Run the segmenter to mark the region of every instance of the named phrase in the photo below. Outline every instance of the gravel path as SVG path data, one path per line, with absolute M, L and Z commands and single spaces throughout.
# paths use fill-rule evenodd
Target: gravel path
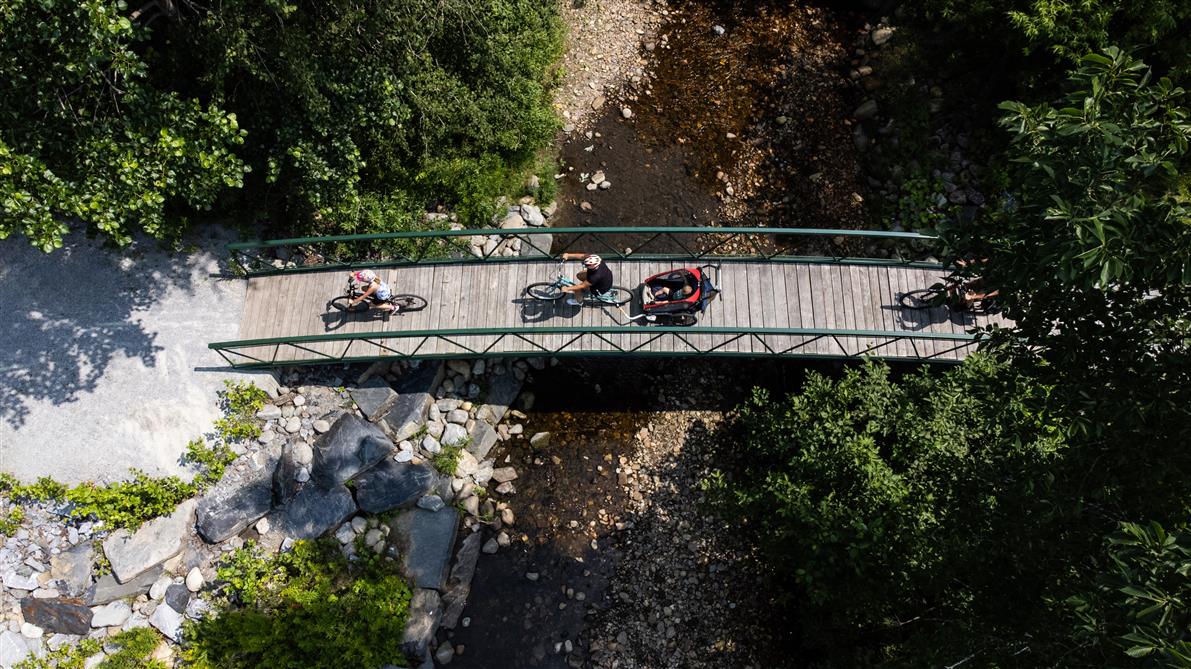
M 28 480 L 47 475 L 64 482 L 123 478 L 133 466 L 155 475 L 185 472 L 178 461 L 188 441 L 208 431 L 219 414 L 215 393 L 231 375 L 222 369 L 226 363 L 205 345 L 210 341 L 235 338 L 243 302 L 244 282 L 217 276 L 226 257 L 223 246 L 233 238 L 226 229 L 209 228 L 195 232 L 185 253 L 167 253 L 152 241 L 138 242 L 123 250 L 110 250 L 78 233 L 68 238 L 66 246 L 46 256 L 19 237 L 0 242 L 0 303 L 10 307 L 0 331 L 0 470 Z M 271 375 L 250 375 L 259 384 L 273 383 Z

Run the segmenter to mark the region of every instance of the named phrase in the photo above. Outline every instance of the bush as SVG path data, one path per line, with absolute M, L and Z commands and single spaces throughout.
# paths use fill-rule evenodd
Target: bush
M 265 392 L 250 382 L 236 382 L 224 380 L 225 389 L 219 392 L 221 406 L 226 416 L 215 421 L 215 429 L 224 441 L 237 441 L 254 439 L 260 436 L 261 428 L 254 414 L 261 410 L 269 397 Z
M 110 652 L 96 667 L 96 669 L 167 669 L 168 665 L 159 660 L 149 659 L 149 655 L 154 651 L 162 640 L 152 628 L 134 628 L 120 633 L 107 639 L 105 644 L 95 639 L 86 638 L 76 645 L 67 645 L 42 657 L 31 656 L 15 666 L 15 669 L 83 669 L 88 658 L 106 648 Z
M 409 587 L 395 571 L 394 562 L 386 562 L 370 552 L 362 553 L 359 560 L 349 563 L 341 553 L 337 542 L 327 540 L 296 543 L 292 552 L 266 557 L 251 543 L 233 553 L 217 570 L 222 583 L 220 615 L 187 624 L 183 658 L 196 669 L 246 669 L 260 667 L 284 669 L 375 667 L 404 660 L 400 647 L 411 595 Z
M 185 460 L 200 467 L 200 472 L 193 481 L 197 489 L 203 490 L 216 483 L 221 479 L 228 465 L 235 460 L 236 455 L 224 442 L 209 447 L 203 439 L 199 438 L 188 443 L 186 449 Z
M 132 481 L 119 482 L 100 487 L 89 481 L 68 490 L 64 496 L 65 500 L 73 505 L 70 511 L 71 517 L 82 518 L 93 516 L 112 528 L 136 528 L 148 520 L 172 513 L 176 506 L 197 492 L 196 487 L 175 476 L 156 478 L 134 468 Z

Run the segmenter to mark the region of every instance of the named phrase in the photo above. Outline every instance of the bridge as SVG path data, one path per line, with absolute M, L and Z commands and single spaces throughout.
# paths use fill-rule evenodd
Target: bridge
M 536 228 L 422 231 L 249 242 L 229 245 L 234 269 L 248 279 L 247 293 L 238 340 L 209 343 L 232 367 L 249 368 L 404 358 L 527 356 L 712 356 L 858 358 L 955 363 L 974 350 L 979 338 L 974 328 L 1000 324 L 1000 317 L 952 312 L 944 307 L 920 311 L 901 309 L 897 298 L 904 292 L 929 286 L 948 273 L 939 263 L 909 259 L 927 255 L 931 238 L 917 233 L 805 229 L 659 227 L 651 228 Z M 719 264 L 721 293 L 691 327 L 660 326 L 627 319 L 640 311 L 639 297 L 622 310 L 611 306 L 576 307 L 534 300 L 524 294 L 525 285 L 557 277 L 557 255 L 565 250 L 599 253 L 614 271 L 617 285 L 633 288 L 645 277 L 677 267 Z M 371 267 L 399 293 L 415 293 L 429 302 L 422 311 L 390 315 L 379 312 L 347 313 L 328 308 L 328 300 L 344 293 L 347 270 Z M 565 271 L 572 275 L 581 266 L 570 262 Z

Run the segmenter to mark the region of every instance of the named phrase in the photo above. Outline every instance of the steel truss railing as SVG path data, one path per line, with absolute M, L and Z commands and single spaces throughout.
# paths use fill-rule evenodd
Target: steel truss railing
M 846 264 L 889 264 L 938 267 L 938 263 L 913 260 L 925 256 L 934 237 L 916 233 L 856 230 L 686 227 L 592 227 L 584 228 L 537 228 L 417 231 L 368 235 L 349 235 L 236 243 L 228 245 L 234 269 L 246 276 L 368 267 L 374 268 L 439 263 L 485 263 L 514 262 L 569 251 L 594 252 L 613 260 L 636 259 L 665 259 L 727 262 L 742 261 L 807 262 Z M 892 258 L 875 258 L 854 254 L 858 243 L 879 244 Z M 802 255 L 792 252 L 798 239 L 817 240 L 815 249 L 820 255 Z M 516 255 L 511 255 L 509 249 L 516 247 Z
M 577 356 L 699 356 L 796 357 L 851 359 L 868 357 L 895 360 L 958 362 L 944 355 L 979 344 L 979 334 L 788 328 L 757 328 L 604 326 L 600 327 L 552 327 L 428 330 L 361 334 L 343 333 L 209 343 L 231 367 L 246 368 L 357 362 L 387 357 L 410 358 Z M 898 342 L 909 342 L 910 354 L 895 351 Z M 730 350 L 733 344 L 748 342 L 748 351 Z M 669 344 L 663 351 L 649 348 L 661 340 Z

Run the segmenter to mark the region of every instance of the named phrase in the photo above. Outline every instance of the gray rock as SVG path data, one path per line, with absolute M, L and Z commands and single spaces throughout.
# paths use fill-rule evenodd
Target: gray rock
M 398 393 L 402 395 L 418 393 L 432 393 L 441 382 L 445 374 L 445 364 L 440 360 L 424 360 L 416 367 L 409 369 L 396 383 L 395 388 Z
M 285 444 L 283 452 L 273 472 L 271 490 L 271 506 L 264 509 L 266 514 L 272 506 L 283 505 L 293 498 L 300 490 L 304 482 L 309 480 L 309 467 L 312 463 L 308 462 L 304 464 L 300 460 L 307 454 L 299 452 L 299 445 L 309 448 L 303 441 L 294 439 Z M 313 452 L 311 448 L 310 458 L 313 459 Z M 263 494 L 259 501 L 263 502 Z
M 476 421 L 470 432 L 470 441 L 465 450 L 470 453 L 478 460 L 483 460 L 491 450 L 498 440 L 498 434 L 486 421 Z
M 367 418 L 372 421 L 379 420 L 393 405 L 398 400 L 398 395 L 383 378 L 375 377 L 361 386 L 349 391 L 351 398 Z
M 456 409 L 448 412 L 446 415 L 446 422 L 460 425 L 464 425 L 469 420 L 469 416 L 468 412 L 461 409 Z
M 491 479 L 494 470 L 492 461 L 483 461 L 472 476 L 478 485 L 482 486 L 486 486 Z
M 878 112 L 878 106 L 876 100 L 870 99 L 864 102 L 854 111 L 853 116 L 858 120 L 863 121 L 875 117 Z
M 441 450 L 441 442 L 436 438 L 430 435 L 426 435 L 420 444 L 422 449 L 432 454 L 438 454 Z
M 35 625 L 47 631 L 68 634 L 84 635 L 90 633 L 92 612 L 82 599 L 74 598 L 40 599 L 26 597 L 20 601 L 20 608 L 25 622 Z
M 545 225 L 545 217 L 537 206 L 525 204 L 520 207 L 521 215 L 525 222 L 534 227 L 540 227 Z
M 147 592 L 160 577 L 165 569 L 159 564 L 142 573 L 127 583 L 120 584 L 111 573 L 99 578 L 86 599 L 87 603 L 91 605 L 105 604 L 114 600 L 129 597 L 133 597 Z
M 357 534 L 350 523 L 344 523 L 337 529 L 334 535 L 335 539 L 341 544 L 346 544 L 351 543 L 355 538 Z
M 192 567 L 185 579 L 186 588 L 191 592 L 199 592 L 205 584 L 205 580 L 201 572 L 198 567 Z
M 122 626 L 132 614 L 132 609 L 130 604 L 123 600 L 117 600 L 106 605 L 94 607 L 91 610 L 93 615 L 90 622 L 91 626 L 96 628 L 105 627 Z
M 12 667 L 25 660 L 30 655 L 30 648 L 25 638 L 21 634 L 8 630 L 0 632 L 0 666 L 5 667 Z
M 433 468 L 425 464 L 415 465 L 387 459 L 382 463 L 358 477 L 355 482 L 356 498 L 362 510 L 369 513 L 379 514 L 398 508 L 403 508 L 413 504 L 421 497 L 434 488 L 437 482 L 437 476 Z
M 264 406 L 261 410 L 256 413 L 256 417 L 263 420 L 276 420 L 282 417 L 282 411 L 280 407 L 272 404 L 269 404 Z
M 344 486 L 340 485 L 329 490 L 325 490 L 317 486 L 307 485 L 285 506 L 275 510 L 269 515 L 270 523 L 275 531 L 288 538 L 301 539 L 310 539 L 318 537 L 337 526 L 357 511 L 356 505 L 349 490 Z
M 114 574 L 120 582 L 127 582 L 154 566 L 181 552 L 184 539 L 194 522 L 196 500 L 191 499 L 179 504 L 175 511 L 168 516 L 155 519 L 141 526 L 134 535 L 122 529 L 112 533 L 103 543 L 104 552 L 110 563 Z
M 879 47 L 887 43 L 894 33 L 894 29 L 890 27 L 880 27 L 872 31 L 871 38 L 874 44 Z
M 208 543 L 219 543 L 235 535 L 269 512 L 273 504 L 273 476 L 281 459 L 283 448 L 281 444 L 274 444 L 260 451 L 242 456 L 229 467 L 220 481 L 199 500 L 196 511 L 197 531 Z
M 147 628 L 151 626 L 147 616 L 139 612 L 134 611 L 122 628 L 125 631 L 138 628 Z
M 463 450 L 460 455 L 454 475 L 462 477 L 466 477 L 475 473 L 479 465 L 478 460 L 467 450 Z
M 205 617 L 212 609 L 211 605 L 204 599 L 197 597 L 192 597 L 185 610 L 185 616 L 192 619 L 199 619 Z
M 443 586 L 455 538 L 459 517 L 455 508 L 448 507 L 436 512 L 415 508 L 399 517 L 392 527 L 403 562 L 402 566 L 405 573 L 415 587 L 440 590 Z
M 470 585 L 474 576 L 481 548 L 482 536 L 480 532 L 474 532 L 462 541 L 449 576 L 443 596 L 444 612 L 441 624 L 445 629 L 454 629 L 463 611 L 470 592 Z
M 159 601 L 164 599 L 167 590 L 173 583 L 172 577 L 166 574 L 156 580 L 150 588 L 148 594 L 149 598 L 154 601 Z
M 467 438 L 468 434 L 466 430 L 462 425 L 455 423 L 449 423 L 445 426 L 441 440 L 441 443 L 447 445 L 458 445 L 463 443 Z
M 491 538 L 486 541 L 482 547 L 482 552 L 486 554 L 493 554 L 497 553 L 499 549 L 499 545 L 496 539 Z
M 438 495 L 426 495 L 418 499 L 417 504 L 418 507 L 432 512 L 438 511 L 446 505 Z
M 183 615 L 166 604 L 160 604 L 153 612 L 149 619 L 150 624 L 168 638 L 175 642 L 180 641 L 182 629 L 182 624 L 184 620 Z
M 91 583 L 91 570 L 94 557 L 94 547 L 89 541 L 76 546 L 51 558 L 51 577 L 64 583 L 67 593 L 73 596 L 80 596 Z
M 522 382 L 513 375 L 506 374 L 492 379 L 489 385 L 486 405 L 493 418 L 493 424 L 499 422 L 515 400 L 522 387 Z
M 381 429 L 350 414 L 346 414 L 336 421 L 328 432 L 318 437 L 315 446 L 313 480 L 326 491 L 341 485 L 389 455 L 394 450 L 394 446 Z
M 415 434 L 426 420 L 429 408 L 433 403 L 433 397 L 428 392 L 412 392 L 400 394 L 393 406 L 385 415 L 381 424 L 393 441 L 401 441 L 409 438 Z
M 179 612 L 184 611 L 191 598 L 191 593 L 185 585 L 179 584 L 174 584 L 167 588 L 165 599 L 165 604 Z
M 40 586 L 36 577 L 32 575 L 22 575 L 14 570 L 6 572 L 3 579 L 4 587 L 14 590 L 34 591 Z
M 533 235 L 527 235 L 518 237 L 522 240 L 521 257 L 547 257 L 551 255 L 550 251 L 553 243 L 553 235 L 549 234 L 537 234 Z
M 430 647 L 434 640 L 434 635 L 442 615 L 442 603 L 440 594 L 436 590 L 426 589 L 416 589 L 409 605 L 409 614 L 402 642 L 402 651 L 412 658 L 422 659 L 428 656 Z
M 530 445 L 535 448 L 544 448 L 549 446 L 551 434 L 548 432 L 540 432 L 530 436 Z
M 441 643 L 438 647 L 434 654 L 434 660 L 441 665 L 445 665 L 450 663 L 454 656 L 454 648 L 451 641 L 448 640 Z
M 313 421 L 312 426 L 316 433 L 321 434 L 327 432 L 330 428 L 330 423 L 325 420 L 320 419 Z

